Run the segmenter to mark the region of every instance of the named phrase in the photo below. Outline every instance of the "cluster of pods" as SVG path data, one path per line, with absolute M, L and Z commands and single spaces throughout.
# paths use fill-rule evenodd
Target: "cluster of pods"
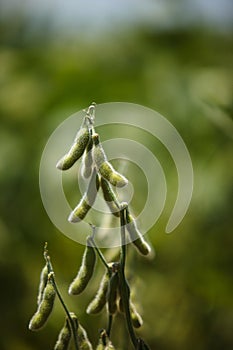
M 124 208 L 124 213 L 125 227 L 129 235 L 129 239 L 141 255 L 148 255 L 151 250 L 150 246 L 146 241 L 137 226 L 136 221 L 129 209 L 128 204 L 124 202 L 120 203 L 114 191 L 113 187 L 123 187 L 127 185 L 128 181 L 123 175 L 116 171 L 112 165 L 108 160 L 100 141 L 100 137 L 94 128 L 94 118 L 95 106 L 93 103 L 87 110 L 80 128 L 69 150 L 57 163 L 56 167 L 61 170 L 68 170 L 82 157 L 81 173 L 84 178 L 89 179 L 87 189 L 79 202 L 70 214 L 68 220 L 73 223 L 82 222 L 94 204 L 99 188 L 101 188 L 103 197 L 113 215 L 119 219 L 121 223 L 121 216 L 122 208 Z M 126 313 L 123 293 L 121 286 L 122 283 L 120 271 L 120 261 L 105 263 L 106 270 L 102 278 L 98 289 L 93 299 L 87 307 L 86 312 L 89 314 L 96 314 L 102 311 L 106 305 L 108 315 L 113 316 L 118 312 Z M 41 273 L 37 303 L 38 307 L 36 312 L 29 323 L 29 329 L 35 331 L 43 327 L 52 311 L 56 295 L 59 293 L 54 278 L 54 273 L 48 258 L 46 258 L 46 264 Z M 98 248 L 95 246 L 94 235 L 88 236 L 81 264 L 76 276 L 69 287 L 69 294 L 74 295 L 78 295 L 84 291 L 93 275 L 95 267 Z M 59 334 L 54 350 L 67 350 L 70 346 L 71 339 L 76 334 L 77 348 L 81 350 L 94 350 L 88 338 L 85 330 L 80 324 L 76 316 L 72 311 L 66 316 L 65 323 Z M 126 280 L 126 289 L 129 301 L 128 307 L 133 328 L 139 328 L 143 322 L 141 317 L 131 299 L 130 294 L 130 289 Z M 114 348 L 109 338 L 109 334 L 102 329 L 96 350 L 113 350 Z M 138 349 L 144 349 L 143 341 L 140 340 L 142 345 L 139 344 Z

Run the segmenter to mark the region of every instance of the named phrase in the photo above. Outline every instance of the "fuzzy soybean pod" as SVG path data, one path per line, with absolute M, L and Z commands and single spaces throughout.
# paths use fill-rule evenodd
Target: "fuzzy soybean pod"
M 111 187 L 111 186 L 102 176 L 101 179 L 101 186 L 103 193 L 104 198 L 108 206 L 113 214 L 114 215 L 117 217 L 121 216 L 120 215 L 119 208 L 119 204 L 118 202 L 115 194 Z
M 135 305 L 131 302 L 130 305 L 130 312 L 132 323 L 134 328 L 140 328 L 142 326 L 143 322 L 141 315 L 140 315 L 136 309 Z
M 115 350 L 115 348 L 112 344 L 112 343 L 109 339 L 107 335 L 105 330 L 101 330 L 103 331 L 101 332 L 99 342 L 97 347 L 96 350 Z
M 66 170 L 72 167 L 75 162 L 82 156 L 88 143 L 90 137 L 89 130 L 87 125 L 83 123 L 82 127 L 79 130 L 71 147 L 69 151 L 57 162 L 56 167 L 61 170 Z
M 98 290 L 95 297 L 94 298 L 88 306 L 86 312 L 89 314 L 96 314 L 100 312 L 103 308 L 107 301 L 107 295 L 109 283 L 111 275 L 111 271 L 109 270 L 107 270 L 102 279 Z
M 86 331 L 81 325 L 78 321 L 76 315 L 72 312 L 70 312 L 70 315 L 73 321 L 74 326 L 77 333 L 78 344 L 79 346 L 79 350 L 93 350 L 93 348 L 88 338 Z
M 94 169 L 89 183 L 87 191 L 84 194 L 80 202 L 79 203 L 71 213 L 69 216 L 68 220 L 73 223 L 78 222 L 79 222 L 84 219 L 88 212 L 94 204 L 98 190 L 99 190 L 99 177 L 95 169 Z
M 111 342 L 109 340 L 108 344 L 104 345 L 100 342 L 97 347 L 96 350 L 115 350 L 115 348 Z
M 117 272 L 115 272 L 111 277 L 109 285 L 108 294 L 108 298 L 107 296 L 108 302 L 108 310 L 110 314 L 115 314 L 117 310 L 117 299 L 119 283 L 119 277 Z
M 71 284 L 69 288 L 69 294 L 71 294 L 75 295 L 79 294 L 85 289 L 93 274 L 94 269 L 96 260 L 96 257 L 95 250 L 90 244 L 89 238 L 88 237 L 87 242 L 87 243 L 82 260 L 82 262 L 79 270 L 77 275 Z
M 136 222 L 132 215 L 129 212 L 128 207 L 126 210 L 126 221 L 127 225 L 126 226 L 133 244 L 135 245 L 139 252 L 143 255 L 148 255 L 151 251 L 151 249 L 148 243 L 144 240 L 143 236 L 140 232 L 137 227 Z
M 79 324 L 81 323 L 79 323 L 77 332 L 78 336 L 78 340 L 79 348 L 81 350 L 93 350 L 93 348 L 88 338 L 86 330 Z
M 126 185 L 127 185 L 128 181 L 123 175 L 119 174 L 107 160 L 107 158 L 99 139 L 99 135 L 96 133 L 92 135 L 92 137 L 94 146 L 93 151 L 93 158 L 97 167 L 98 171 L 100 172 L 101 176 L 111 183 L 113 186 L 122 187 Z
M 66 319 L 65 323 L 59 334 L 58 339 L 55 345 L 54 350 L 68 350 L 70 343 L 72 335 L 71 328 L 70 324 L 69 323 L 68 319 Z
M 82 221 L 85 217 L 91 208 L 92 207 L 88 204 L 86 196 L 86 193 L 85 193 L 78 205 L 75 208 L 70 214 L 68 218 L 68 221 L 74 223 Z
M 53 284 L 50 278 L 49 278 L 46 286 L 44 290 L 41 302 L 38 307 L 38 309 L 30 321 L 29 325 L 29 329 L 33 331 L 36 331 L 43 327 L 45 324 L 52 311 L 56 294 Z
M 91 175 L 93 167 L 93 157 L 92 155 L 93 141 L 91 137 L 90 138 L 86 148 L 85 152 L 82 159 L 82 168 L 81 172 L 83 177 L 86 178 L 87 178 Z
M 48 278 L 48 272 L 47 263 L 43 268 L 41 272 L 40 279 L 39 287 L 38 292 L 37 305 L 39 305 L 41 303 L 43 295 L 44 290 L 46 286 Z
M 99 343 L 96 349 L 97 350 L 105 350 L 105 346 L 101 343 Z
M 137 312 L 135 305 L 131 302 L 130 303 L 130 312 L 132 323 L 134 328 L 140 328 L 142 326 L 143 322 L 141 315 Z M 120 298 L 119 301 L 118 307 L 120 312 L 124 313 L 124 307 L 122 298 Z

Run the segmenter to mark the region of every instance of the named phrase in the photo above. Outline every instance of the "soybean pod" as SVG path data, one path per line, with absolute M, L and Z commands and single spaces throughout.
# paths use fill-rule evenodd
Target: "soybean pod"
M 55 345 L 54 350 L 68 350 L 70 343 L 72 335 L 71 328 L 68 318 L 67 317 L 64 325 L 59 334 L 58 339 Z
M 93 169 L 92 175 L 89 183 L 87 191 L 84 194 L 80 202 L 79 203 L 71 213 L 69 216 L 68 220 L 73 223 L 78 222 L 79 222 L 84 219 L 88 212 L 94 204 L 98 190 L 99 190 L 99 177 L 95 169 Z
M 36 312 L 30 321 L 29 325 L 29 329 L 33 331 L 34 331 L 38 330 L 44 326 L 52 311 L 56 294 L 56 292 L 54 288 L 53 283 L 50 278 L 49 278 L 46 286 L 44 290 L 41 302 L 38 307 L 38 308 Z
M 71 147 L 69 151 L 57 162 L 56 167 L 61 170 L 66 170 L 72 167 L 75 162 L 82 156 L 88 143 L 90 136 L 88 126 L 86 122 L 84 122 L 82 126 L 79 130 Z
M 106 345 L 102 345 L 104 344 L 100 342 L 102 341 L 100 341 L 96 349 L 97 350 L 115 350 L 115 348 L 111 342 L 109 341 Z
M 69 288 L 69 294 L 71 294 L 75 295 L 79 294 L 85 289 L 93 274 L 94 269 L 95 265 L 96 259 L 95 249 L 89 244 L 91 244 L 89 238 L 87 238 L 87 243 L 82 260 L 82 262 L 79 270 L 77 275 L 71 284 Z
M 43 295 L 44 290 L 46 286 L 48 278 L 48 272 L 47 263 L 43 268 L 41 272 L 40 278 L 40 282 L 38 291 L 37 304 L 38 306 L 41 303 Z
M 102 330 L 100 336 L 98 345 L 96 349 L 97 350 L 115 350 L 115 348 L 109 338 L 105 330 Z
M 93 141 L 91 136 L 90 138 L 86 148 L 85 152 L 83 156 L 82 163 L 82 168 L 81 172 L 83 177 L 86 178 L 87 178 L 91 175 L 93 167 L 93 157 L 92 155 Z
M 108 181 L 114 186 L 121 187 L 125 186 L 128 182 L 128 181 L 123 175 L 119 174 L 107 160 L 107 158 L 99 139 L 99 135 L 96 133 L 92 135 L 92 137 L 94 146 L 93 153 L 93 157 L 98 170 L 103 178 L 104 178 Z
M 86 330 L 84 329 L 80 323 L 79 323 L 77 332 L 79 348 L 81 350 L 93 350 L 93 348 L 88 338 Z
M 109 270 L 107 270 L 102 279 L 98 290 L 95 297 L 94 298 L 88 306 L 86 312 L 89 314 L 96 314 L 100 312 L 103 308 L 106 303 L 107 299 L 107 295 L 109 283 L 111 275 L 111 271 Z
M 126 208 L 126 223 L 127 223 L 126 227 L 127 229 L 133 244 L 135 245 L 139 252 L 143 255 L 148 255 L 151 251 L 151 249 L 148 243 L 146 242 L 141 233 L 138 229 L 136 222 L 132 215 L 129 212 L 128 208 Z
M 93 350 L 93 348 L 88 338 L 86 330 L 84 329 L 78 321 L 76 315 L 72 312 L 70 312 L 70 316 L 73 322 L 77 336 L 78 346 L 79 350 Z
M 113 215 L 117 216 L 118 217 L 120 216 L 119 207 L 120 206 L 117 199 L 115 194 L 111 187 L 111 186 L 102 176 L 101 179 L 101 185 L 103 193 L 104 198 Z
M 136 309 L 135 305 L 131 302 L 130 303 L 130 312 L 132 323 L 134 328 L 140 328 L 142 326 L 143 322 L 141 315 L 140 315 Z

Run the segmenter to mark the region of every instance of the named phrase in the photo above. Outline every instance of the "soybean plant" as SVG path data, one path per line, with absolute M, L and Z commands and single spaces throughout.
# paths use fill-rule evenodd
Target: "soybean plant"
M 103 263 L 105 271 L 97 291 L 94 297 L 87 307 L 86 312 L 91 315 L 99 313 L 105 308 L 108 316 L 106 325 L 100 330 L 99 341 L 95 348 L 97 350 L 115 350 L 111 340 L 111 333 L 113 326 L 113 319 L 118 312 L 123 313 L 131 342 L 134 350 L 149 350 L 148 345 L 136 334 L 135 330 L 143 325 L 143 321 L 131 299 L 131 291 L 125 272 L 127 255 L 126 234 L 128 233 L 130 240 L 140 254 L 145 255 L 150 254 L 151 248 L 137 227 L 136 222 L 127 203 L 119 200 L 112 186 L 123 187 L 129 182 L 126 178 L 116 170 L 108 160 L 99 137 L 94 128 L 95 114 L 95 103 L 92 103 L 85 112 L 82 124 L 70 148 L 57 163 L 56 168 L 67 172 L 82 156 L 81 175 L 89 180 L 89 185 L 83 196 L 70 214 L 68 220 L 73 223 L 78 223 L 84 219 L 93 206 L 100 187 L 104 199 L 113 214 L 119 221 L 121 245 L 119 249 L 120 254 L 117 261 L 108 262 L 95 242 L 96 232 L 95 226 L 91 224 L 92 233 L 87 239 L 82 261 L 76 276 L 71 283 L 68 289 L 69 295 L 78 295 L 85 290 L 93 275 L 97 259 Z M 29 330 L 36 331 L 43 327 L 47 321 L 53 309 L 54 301 L 57 296 L 65 312 L 65 321 L 54 346 L 54 350 L 68 350 L 73 342 L 75 350 L 93 350 L 93 346 L 88 338 L 86 330 L 82 327 L 76 314 L 69 311 L 60 293 L 56 283 L 55 276 L 48 252 L 46 243 L 44 251 L 44 256 L 46 263 L 41 272 L 37 302 L 37 310 L 30 321 Z

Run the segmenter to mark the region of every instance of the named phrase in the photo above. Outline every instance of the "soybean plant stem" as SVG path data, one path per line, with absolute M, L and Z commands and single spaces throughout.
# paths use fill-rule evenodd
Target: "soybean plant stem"
M 91 243 L 92 243 L 94 248 L 99 256 L 100 259 L 104 265 L 107 269 L 109 271 L 110 271 L 110 267 L 108 266 L 107 261 L 106 261 L 104 256 L 97 246 L 96 245 L 95 240 L 94 242 L 94 238 L 92 235 L 90 238 Z
M 112 314 L 109 314 L 108 321 L 108 326 L 107 331 L 106 331 L 109 338 L 110 338 L 110 337 L 112 326 L 113 317 Z
M 79 350 L 79 348 L 77 336 L 77 330 L 71 317 L 69 311 L 66 306 L 58 289 L 55 279 L 54 271 L 51 263 L 50 258 L 48 255 L 47 246 L 47 244 L 45 244 L 44 252 L 44 256 L 47 264 L 49 274 L 51 274 L 50 277 L 57 295 L 66 314 L 70 324 L 72 330 L 75 348 L 75 350 Z
M 120 284 L 123 305 L 125 312 L 126 320 L 129 333 L 130 337 L 135 349 L 137 349 L 138 342 L 132 323 L 130 312 L 130 298 L 128 284 L 125 275 L 126 252 L 126 247 L 125 226 L 126 222 L 125 217 L 125 208 L 123 208 L 120 212 L 121 235 L 121 251 L 120 266 L 119 270 Z

